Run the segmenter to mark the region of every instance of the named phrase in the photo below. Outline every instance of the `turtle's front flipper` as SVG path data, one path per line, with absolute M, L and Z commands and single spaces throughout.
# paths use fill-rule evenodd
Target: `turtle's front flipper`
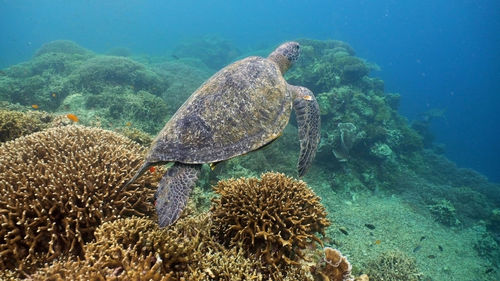
M 160 227 L 170 225 L 176 221 L 179 217 L 186 204 L 190 194 L 197 181 L 201 169 L 201 165 L 197 164 L 184 164 L 176 162 L 173 166 L 168 169 L 161 180 L 155 195 L 155 205 L 158 217 Z
M 307 88 L 295 86 L 290 86 L 295 95 L 295 98 L 293 102 L 293 107 L 295 111 L 297 120 L 300 144 L 300 154 L 297 167 L 299 176 L 303 176 L 311 164 L 315 156 L 320 139 L 320 115 L 319 106 L 312 92 Z

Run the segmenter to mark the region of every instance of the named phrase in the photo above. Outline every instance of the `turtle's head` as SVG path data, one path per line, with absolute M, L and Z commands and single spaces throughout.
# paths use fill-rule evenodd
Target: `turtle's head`
M 292 42 L 287 42 L 282 44 L 274 51 L 267 57 L 276 63 L 279 67 L 282 74 L 285 74 L 290 67 L 299 57 L 300 47 L 299 43 L 291 41 Z

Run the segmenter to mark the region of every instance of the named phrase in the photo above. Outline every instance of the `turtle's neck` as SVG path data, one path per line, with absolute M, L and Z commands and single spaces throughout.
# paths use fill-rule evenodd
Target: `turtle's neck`
M 276 52 L 272 52 L 268 57 L 268 59 L 269 59 L 277 64 L 279 68 L 282 75 L 284 75 L 291 66 L 293 64 L 284 56 Z

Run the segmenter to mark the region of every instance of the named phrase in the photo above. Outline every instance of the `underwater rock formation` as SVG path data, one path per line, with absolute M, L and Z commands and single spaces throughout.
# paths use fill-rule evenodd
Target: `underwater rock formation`
M 212 208 L 213 232 L 220 242 L 229 246 L 241 245 L 247 252 L 255 255 L 267 264 L 277 268 L 284 265 L 296 264 L 303 257 L 302 250 L 315 241 L 321 243 L 315 232 L 322 232 L 330 224 L 326 217 L 325 209 L 320 203 L 320 198 L 302 181 L 298 181 L 278 173 L 267 173 L 262 175 L 260 180 L 255 178 L 248 178 L 232 179 L 221 181 L 214 187 L 215 192 L 221 196 L 214 199 Z
M 160 174 L 149 173 L 134 185 L 133 189 L 125 192 L 118 189 L 143 160 L 143 148 L 124 137 L 112 132 L 99 129 L 76 126 L 67 126 L 58 128 L 52 128 L 7 142 L 0 146 L 0 222 L 2 226 L 0 230 L 0 269 L 11 269 L 16 268 L 21 272 L 29 272 L 31 265 L 50 261 L 66 253 L 81 255 L 84 244 L 94 239 L 94 230 L 103 222 L 125 216 L 154 214 L 154 209 L 150 201 L 154 192 L 153 188 L 159 180 Z

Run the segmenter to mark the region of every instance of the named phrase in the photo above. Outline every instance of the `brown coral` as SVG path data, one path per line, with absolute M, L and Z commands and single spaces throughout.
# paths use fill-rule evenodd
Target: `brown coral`
M 241 245 L 246 251 L 259 257 L 263 262 L 276 268 L 283 265 L 296 264 L 303 257 L 302 250 L 315 241 L 322 243 L 315 235 L 316 232 L 322 232 L 329 225 L 324 207 L 320 203 L 320 198 L 302 181 L 298 181 L 279 173 L 264 173 L 260 180 L 255 178 L 243 178 L 220 181 L 213 189 L 221 196 L 215 199 L 212 208 L 213 231 L 221 243 L 232 246 Z
M 68 126 L 49 129 L 5 143 L 0 146 L 0 221 L 0 269 L 17 267 L 20 272 L 29 272 L 32 264 L 51 260 L 65 253 L 81 255 L 84 243 L 93 240 L 95 228 L 103 222 L 123 216 L 150 214 L 154 213 L 151 200 L 158 177 L 149 173 L 138 182 L 128 191 L 119 191 L 118 187 L 122 185 L 138 167 L 143 157 L 143 151 L 140 146 L 115 133 L 99 129 L 76 126 Z
M 31 111 L 27 112 L 21 112 L 17 111 L 0 109 L 0 142 L 5 142 L 19 137 L 25 135 L 39 131 L 49 127 L 49 122 L 54 118 L 47 113 L 41 112 L 35 112 Z
M 74 260 L 59 261 L 30 276 L 30 280 L 37 281 L 60 281 L 71 280 L 76 281 L 99 280 L 112 280 L 117 281 L 124 280 L 134 280 L 163 281 L 172 280 L 170 275 L 161 274 L 159 270 L 163 262 L 162 260 L 157 258 L 151 253 L 145 257 L 137 255 L 134 251 L 115 246 L 106 250 L 107 256 L 100 257 L 97 261 L 82 260 L 72 261 Z
M 191 217 L 179 220 L 175 225 L 168 228 L 160 229 L 155 221 L 147 218 L 126 218 L 104 223 L 95 230 L 96 241 L 84 245 L 85 254 L 83 259 L 78 261 L 66 261 L 56 262 L 52 265 L 42 269 L 35 274 L 35 280 L 184 280 L 202 280 L 203 275 L 196 264 L 202 261 L 202 253 L 198 250 L 204 233 L 208 235 L 208 229 L 205 228 L 207 215 L 195 217 Z
M 401 280 L 414 281 L 421 280 L 422 274 L 417 267 L 416 260 L 402 252 L 390 250 L 382 253 L 375 259 L 370 261 L 367 265 L 367 272 L 370 277 L 370 280 L 377 281 L 397 281 Z
M 324 247 L 324 256 L 323 260 L 319 261 L 318 265 L 313 268 L 313 273 L 317 276 L 321 277 L 321 281 L 353 281 L 354 279 L 351 275 L 351 271 L 352 267 L 348 260 L 338 250 L 328 247 Z

